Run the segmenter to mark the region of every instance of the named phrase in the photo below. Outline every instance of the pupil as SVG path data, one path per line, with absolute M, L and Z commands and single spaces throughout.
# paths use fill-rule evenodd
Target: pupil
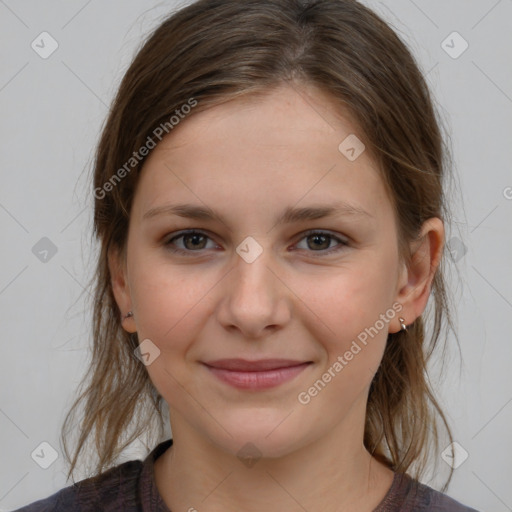
M 192 245 L 197 248 L 197 244 L 198 238 L 204 238 L 203 235 L 199 234 L 191 234 L 187 235 L 187 237 L 189 240 L 193 240 Z
M 320 239 L 324 239 L 324 241 L 328 240 L 329 237 L 325 235 L 317 234 L 319 235 L 312 235 L 312 236 L 316 242 L 317 241 Z M 318 248 L 320 246 L 315 242 L 316 247 Z M 327 246 L 329 245 L 327 241 Z M 320 244 L 321 245 L 322 245 L 321 241 Z M 325 245 L 325 244 L 326 243 L 322 244 Z

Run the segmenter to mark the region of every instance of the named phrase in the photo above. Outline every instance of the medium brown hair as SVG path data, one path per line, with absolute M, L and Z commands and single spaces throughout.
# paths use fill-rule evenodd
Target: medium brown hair
M 171 14 L 147 38 L 124 76 L 100 137 L 94 164 L 94 190 L 102 189 L 133 155 L 176 110 L 193 98 L 197 103 L 190 115 L 240 96 L 263 93 L 283 84 L 312 86 L 328 94 L 334 107 L 351 114 L 357 123 L 367 148 L 375 159 L 395 209 L 400 257 L 410 262 L 409 243 L 417 238 L 423 222 L 433 216 L 448 222 L 444 183 L 450 172 L 449 152 L 429 90 L 414 58 L 397 34 L 376 14 L 355 0 L 200 0 Z M 92 352 L 89 369 L 81 383 L 81 392 L 65 419 L 61 436 L 72 475 L 89 439 L 94 439 L 97 475 L 112 466 L 125 448 L 137 439 L 163 432 L 162 398 L 153 385 L 143 364 L 133 355 L 139 340 L 122 329 L 120 313 L 111 286 L 108 258 L 111 249 L 125 250 L 131 205 L 144 158 L 101 194 L 95 193 L 94 232 L 100 244 L 95 281 Z M 405 472 L 416 466 L 415 478 L 420 479 L 433 453 L 439 455 L 439 418 L 452 442 L 451 430 L 428 382 L 427 364 L 443 332 L 453 328 L 442 262 L 433 278 L 431 294 L 433 312 L 428 340 L 425 314 L 420 317 L 405 331 L 389 334 L 382 362 L 370 386 L 363 443 L 369 452 L 396 472 Z M 71 459 L 67 446 L 71 423 L 82 404 L 77 443 Z M 451 480 L 453 468 L 443 490 Z

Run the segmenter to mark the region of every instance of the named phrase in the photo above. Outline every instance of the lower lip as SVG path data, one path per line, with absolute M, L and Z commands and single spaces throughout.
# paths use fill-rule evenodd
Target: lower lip
M 240 389 L 247 389 L 258 390 L 271 388 L 288 381 L 292 379 L 302 372 L 311 363 L 305 363 L 300 365 L 289 367 L 263 371 L 236 371 L 217 368 L 205 365 L 215 376 L 224 382 Z

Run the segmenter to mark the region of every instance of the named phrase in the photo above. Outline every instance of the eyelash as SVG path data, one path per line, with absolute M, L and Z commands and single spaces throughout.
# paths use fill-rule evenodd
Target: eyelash
M 339 242 L 339 246 L 338 247 L 317 251 L 306 251 L 314 254 L 313 257 L 321 257 L 338 252 L 349 245 L 348 242 L 334 235 L 327 231 L 317 230 L 311 230 L 302 234 L 302 236 L 297 243 L 310 236 L 315 235 L 323 235 L 328 237 L 330 241 L 335 240 Z M 199 230 L 186 230 L 188 231 L 183 231 L 169 239 L 164 245 L 170 251 L 177 254 L 189 256 L 195 252 L 201 253 L 204 249 L 202 249 L 195 251 L 176 248 L 171 247 L 173 242 L 188 235 L 192 235 L 196 234 L 204 236 L 211 240 L 211 238 L 206 233 Z M 316 252 L 321 253 L 317 255 L 313 253 Z

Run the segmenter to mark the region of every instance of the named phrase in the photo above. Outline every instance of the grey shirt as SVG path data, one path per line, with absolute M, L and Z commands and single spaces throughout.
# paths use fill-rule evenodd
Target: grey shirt
M 114 467 L 98 476 L 86 479 L 65 488 L 45 499 L 40 500 L 19 509 L 13 512 L 53 512 L 70 511 L 83 512 L 104 511 L 143 512 L 171 512 L 160 495 L 156 485 L 154 473 L 154 461 L 172 445 L 172 438 L 156 446 L 144 460 L 132 460 Z M 409 475 L 396 472 L 392 484 L 386 495 L 374 512 L 401 512 L 424 511 L 447 512 L 477 512 L 476 510 L 463 505 L 448 496 L 412 479 Z

